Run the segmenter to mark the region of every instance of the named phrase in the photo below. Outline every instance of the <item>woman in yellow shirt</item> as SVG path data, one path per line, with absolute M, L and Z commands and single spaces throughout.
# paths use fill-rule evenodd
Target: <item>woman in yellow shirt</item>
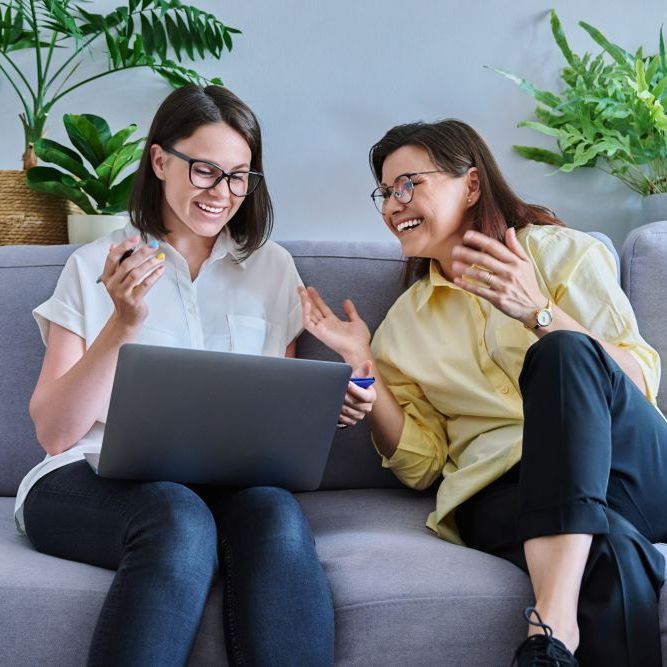
M 604 245 L 587 234 L 569 229 L 547 209 L 522 202 L 507 185 L 484 141 L 465 123 L 448 120 L 432 124 L 418 123 L 392 128 L 370 151 L 371 166 L 378 185 L 372 196 L 388 228 L 400 241 L 414 284 L 397 300 L 373 338 L 350 301 L 343 304 L 348 320 L 339 319 L 313 289 L 301 290 L 305 327 L 355 367 L 368 358 L 375 359 L 378 398 L 370 418 L 374 442 L 384 463 L 407 485 L 421 490 L 441 479 L 436 506 L 427 523 L 442 538 L 504 557 L 530 573 L 536 604 L 525 611 L 529 636 L 516 651 L 518 665 L 613 665 L 661 666 L 657 599 L 664 574 L 664 559 L 651 542 L 667 540 L 667 423 L 654 405 L 661 367 L 657 353 L 640 337 L 632 308 L 617 282 L 615 261 Z

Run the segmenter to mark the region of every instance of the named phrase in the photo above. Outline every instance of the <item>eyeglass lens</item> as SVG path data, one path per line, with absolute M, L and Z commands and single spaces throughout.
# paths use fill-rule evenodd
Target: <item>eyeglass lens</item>
M 207 189 L 214 187 L 223 177 L 226 178 L 231 193 L 239 197 L 246 196 L 254 191 L 261 179 L 261 175 L 251 172 L 240 171 L 226 174 L 221 170 L 205 162 L 196 161 L 191 164 L 190 173 L 190 178 L 193 185 L 198 188 Z

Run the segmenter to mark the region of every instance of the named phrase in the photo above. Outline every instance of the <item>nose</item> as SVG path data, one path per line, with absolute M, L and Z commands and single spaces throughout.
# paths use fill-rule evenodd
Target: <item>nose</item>
M 228 179 L 223 177 L 220 182 L 213 187 L 209 188 L 207 191 L 213 195 L 218 197 L 227 199 L 231 198 L 232 194 L 229 185 Z
M 390 218 L 392 214 L 405 208 L 405 204 L 401 203 L 393 194 L 386 199 L 384 204 L 382 213 L 385 218 Z

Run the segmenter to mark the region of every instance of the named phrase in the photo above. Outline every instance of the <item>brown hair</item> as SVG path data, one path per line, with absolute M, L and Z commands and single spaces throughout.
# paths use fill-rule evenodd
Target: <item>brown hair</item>
M 371 169 L 377 183 L 381 181 L 382 166 L 388 155 L 406 145 L 420 146 L 426 149 L 435 165 L 453 177 L 462 177 L 472 167 L 477 168 L 480 182 L 480 196 L 473 209 L 474 220 L 473 228 L 485 234 L 502 241 L 506 230 L 510 227 L 520 229 L 528 224 L 551 225 L 565 225 L 548 208 L 523 202 L 512 190 L 502 175 L 486 143 L 474 129 L 462 121 L 450 119 L 432 123 L 418 122 L 396 126 L 388 131 L 383 138 L 371 147 L 369 157 Z M 425 258 L 408 258 L 404 279 L 407 284 L 428 274 L 430 261 Z
M 162 220 L 162 183 L 155 174 L 151 164 L 150 147 L 154 144 L 171 148 L 178 140 L 189 137 L 200 127 L 207 124 L 224 122 L 243 136 L 251 150 L 250 170 L 262 172 L 262 147 L 260 126 L 255 116 L 248 106 L 228 89 L 217 85 L 204 86 L 188 85 L 174 91 L 162 102 L 152 122 L 135 180 L 130 200 L 129 212 L 133 225 L 145 236 L 149 233 L 158 238 L 164 238 L 168 232 Z M 239 245 L 241 256 L 239 260 L 245 259 L 265 243 L 271 233 L 273 222 L 273 210 L 265 180 L 261 180 L 255 191 L 245 199 L 228 225 L 232 237 Z

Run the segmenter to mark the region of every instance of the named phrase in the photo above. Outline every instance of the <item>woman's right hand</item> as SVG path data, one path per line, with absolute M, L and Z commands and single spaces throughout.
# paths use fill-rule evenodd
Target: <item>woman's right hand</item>
M 315 288 L 311 287 L 306 288 L 300 287 L 299 292 L 303 313 L 303 324 L 307 331 L 354 366 L 371 357 L 369 351 L 371 336 L 370 332 L 364 321 L 360 318 L 352 301 L 347 299 L 342 305 L 348 320 L 341 320 L 327 305 Z
M 101 278 L 114 304 L 115 312 L 113 317 L 130 329 L 138 328 L 148 316 L 148 308 L 144 297 L 164 272 L 164 254 L 159 253 L 158 246 L 140 245 L 124 262 L 119 262 L 124 253 L 140 244 L 140 237 L 133 236 L 116 245 L 112 245 L 107 256 Z

